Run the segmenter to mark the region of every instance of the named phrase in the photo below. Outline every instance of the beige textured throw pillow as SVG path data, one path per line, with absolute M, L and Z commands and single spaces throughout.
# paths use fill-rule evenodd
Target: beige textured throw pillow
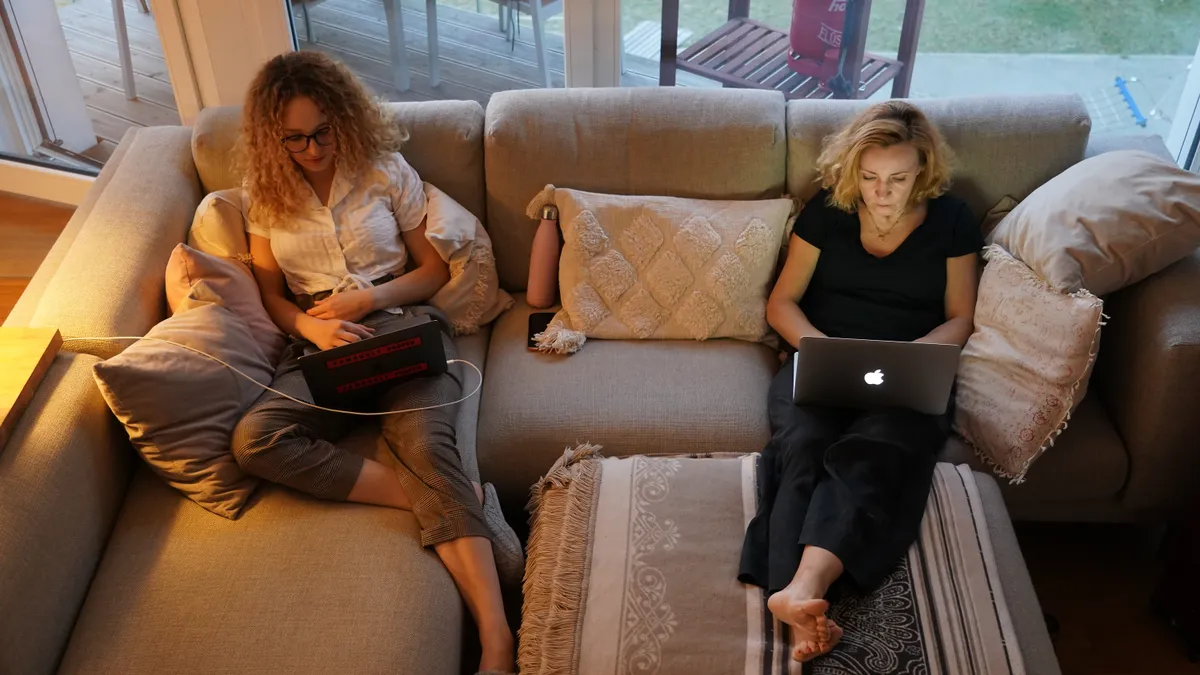
M 240 187 L 213 192 L 207 195 L 197 207 L 188 237 L 188 245 L 195 249 L 217 257 L 233 259 L 248 265 L 250 260 L 244 217 L 246 211 L 243 191 Z
M 1020 483 L 1031 465 L 1061 434 L 1091 372 L 1103 323 L 1102 300 L 1085 290 L 1068 295 L 1054 290 L 1027 267 L 994 244 L 985 250 L 987 263 L 982 276 L 975 315 L 976 329 L 962 351 L 957 375 L 955 429 L 974 448 L 979 456 L 999 475 Z
M 1181 169 L 1169 161 L 1143 151 L 1113 151 L 1084 160 L 1043 185 L 1011 211 L 991 235 L 988 242 L 998 244 L 1031 267 L 1057 290 L 1069 292 L 1085 289 L 1102 296 L 1144 279 L 1187 255 L 1200 244 L 1200 175 Z
M 424 183 L 427 205 L 426 238 L 449 266 L 450 279 L 428 302 L 446 313 L 451 322 L 456 335 L 474 334 L 482 326 L 494 320 L 504 311 L 512 306 L 513 300 L 499 285 L 491 241 L 478 218 L 448 195 L 433 185 Z
M 550 202 L 557 204 L 564 243 L 559 264 L 559 289 L 563 308 L 538 340 L 539 349 L 567 354 L 580 348 L 586 337 L 609 339 L 685 339 L 734 338 L 757 342 L 767 335 L 765 304 L 792 203 L 788 198 L 754 201 L 718 201 L 667 197 L 607 195 L 549 187 L 531 204 L 530 213 Z
M 262 393 L 262 389 L 213 361 L 179 347 L 152 341 L 139 341 L 118 355 L 94 365 L 94 377 L 109 407 L 125 427 L 133 445 L 159 476 L 199 505 L 226 518 L 237 519 L 259 480 L 242 472 L 229 450 L 232 431 L 247 407 Z M 269 384 L 275 371 L 255 342 L 246 323 L 229 310 L 216 304 L 202 304 L 159 323 L 146 336 L 169 340 L 206 352 L 238 368 L 262 384 Z

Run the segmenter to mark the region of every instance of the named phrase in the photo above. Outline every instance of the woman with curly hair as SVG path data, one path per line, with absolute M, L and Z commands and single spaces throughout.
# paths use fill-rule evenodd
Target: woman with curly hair
M 769 324 L 792 346 L 801 349 L 801 338 L 835 337 L 964 345 L 972 331 L 977 285 L 976 258 L 983 244 L 978 223 L 961 200 L 947 195 L 950 153 L 937 129 L 919 109 L 906 102 L 892 101 L 873 105 L 827 141 L 817 165 L 822 188 L 797 217 L 784 267 L 766 307 Z M 768 406 L 772 435 L 760 458 L 760 508 L 745 535 L 739 580 L 767 589 L 769 610 L 792 630 L 793 660 L 805 661 L 829 651 L 842 638 L 843 630 L 827 617 L 827 594 L 849 585 L 867 593 L 879 585 L 916 538 L 930 488 L 934 463 L 948 433 L 950 415 L 934 416 L 903 409 L 856 410 L 793 403 L 792 364 L 784 365 L 770 387 Z
M 249 207 L 248 228 L 254 273 L 267 311 L 278 326 L 292 338 L 271 386 L 302 400 L 313 400 L 298 366 L 298 357 L 397 329 L 405 314 L 429 316 L 440 323 L 447 357 L 455 355 L 447 317 L 425 303 L 449 280 L 448 267 L 425 237 L 426 202 L 421 179 L 397 150 L 408 136 L 347 68 L 321 53 L 297 52 L 271 58 L 253 80 L 244 108 L 240 155 Z M 397 462 L 394 469 L 336 445 L 352 426 L 351 417 L 306 407 L 268 391 L 253 404 L 234 431 L 233 453 L 241 467 L 250 473 L 324 499 L 351 501 L 412 511 L 420 525 L 422 546 L 432 547 L 455 580 L 479 629 L 482 646 L 481 671 L 514 671 L 514 641 L 504 613 L 499 578 L 518 585 L 523 569 L 520 543 L 501 515 L 493 488 L 469 481 L 456 448 L 454 407 L 443 407 L 382 417 L 382 434 Z M 459 399 L 462 384 L 450 373 L 400 384 L 383 397 L 381 409 L 408 410 Z

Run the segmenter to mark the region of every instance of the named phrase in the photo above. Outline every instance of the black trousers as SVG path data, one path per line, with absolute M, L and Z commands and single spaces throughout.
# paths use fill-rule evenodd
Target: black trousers
M 842 561 L 847 579 L 860 591 L 867 592 L 879 585 L 916 539 L 928 497 L 934 464 L 948 433 L 950 415 L 934 416 L 903 409 L 858 410 L 818 406 L 796 406 L 792 398 L 792 367 L 790 361 L 776 375 L 769 390 L 768 409 L 772 435 L 759 460 L 759 510 L 746 531 L 738 580 L 776 592 L 791 583 L 805 547 L 811 545 L 831 551 Z

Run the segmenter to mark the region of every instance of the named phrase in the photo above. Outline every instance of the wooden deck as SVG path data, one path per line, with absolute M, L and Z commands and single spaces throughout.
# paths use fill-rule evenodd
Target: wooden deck
M 58 8 L 64 34 L 97 138 L 97 145 L 83 154 L 99 162 L 106 161 L 128 128 L 135 126 L 178 125 L 180 120 L 153 17 L 142 13 L 136 0 L 125 1 L 125 12 L 138 99 L 131 101 L 125 98 L 111 5 L 108 0 L 77 0 L 72 4 Z
M 495 2 L 483 2 L 483 14 L 442 5 L 438 9 L 438 37 L 441 83 L 436 87 L 429 86 L 426 26 L 423 1 L 413 0 L 404 7 L 405 36 L 412 87 L 404 93 L 393 88 L 384 8 L 381 0 L 323 0 L 308 7 L 316 41 L 308 43 L 299 6 L 294 7 L 296 31 L 302 49 L 320 49 L 342 60 L 379 94 L 393 101 L 456 99 L 476 100 L 485 105 L 493 91 L 541 87 L 532 29 L 525 15 L 515 44 L 499 30 Z M 174 125 L 180 122 L 153 16 L 141 13 L 136 0 L 124 0 L 138 100 L 128 101 L 124 95 L 110 0 L 77 0 L 58 10 L 83 94 L 95 127 L 99 143 L 85 154 L 100 163 L 107 159 L 127 129 L 133 126 Z M 624 86 L 656 86 L 658 62 L 629 55 L 625 62 Z M 563 36 L 546 32 L 547 58 L 554 86 L 563 87 Z M 717 86 L 713 82 L 680 74 L 681 86 Z

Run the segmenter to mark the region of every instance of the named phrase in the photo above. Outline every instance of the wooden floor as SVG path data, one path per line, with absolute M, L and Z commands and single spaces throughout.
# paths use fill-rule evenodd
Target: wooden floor
M 73 208 L 0 192 L 0 324 L 4 321 L 73 213 Z
M 1064 675 L 1200 675 L 1200 664 L 1188 663 L 1183 644 L 1165 622 L 1152 614 L 1148 603 L 1160 566 L 1157 529 L 1131 525 L 1116 525 L 1019 523 L 1015 529 L 1043 610 L 1057 619 L 1060 628 L 1053 642 Z
M 302 49 L 319 49 L 340 58 L 380 95 L 395 101 L 455 99 L 476 100 L 485 105 L 494 91 L 542 87 L 529 17 L 524 17 L 515 43 L 499 30 L 494 3 L 484 3 L 487 15 L 445 6 L 438 6 L 438 40 L 441 83 L 436 88 L 429 85 L 428 43 L 423 1 L 411 0 L 403 9 L 411 88 L 403 93 L 394 88 L 383 4 L 380 0 L 324 0 L 309 7 L 316 42 L 307 41 L 300 9 L 295 9 L 296 31 Z M 99 141 L 86 155 L 104 162 L 129 127 L 134 126 L 173 125 L 180 122 L 153 16 L 141 13 L 136 0 L 124 1 L 138 99 L 131 101 L 125 98 L 110 0 L 76 0 L 58 10 L 80 85 Z M 626 56 L 623 86 L 656 86 L 657 62 L 633 56 Z M 546 32 L 547 59 L 554 87 L 563 87 L 563 36 Z M 718 86 L 713 82 L 680 72 L 680 86 Z

